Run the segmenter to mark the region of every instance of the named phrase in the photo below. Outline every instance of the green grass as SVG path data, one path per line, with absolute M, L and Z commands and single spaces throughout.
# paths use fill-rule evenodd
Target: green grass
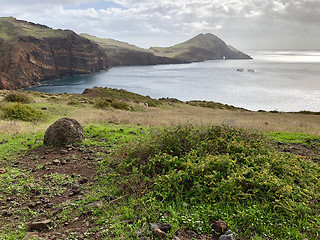
M 269 133 L 265 133 L 273 139 L 278 142 L 289 143 L 301 144 L 306 146 L 310 146 L 310 144 L 316 143 L 320 144 L 320 140 L 319 136 L 312 135 L 300 133 L 296 133 L 280 132 L 271 132 Z

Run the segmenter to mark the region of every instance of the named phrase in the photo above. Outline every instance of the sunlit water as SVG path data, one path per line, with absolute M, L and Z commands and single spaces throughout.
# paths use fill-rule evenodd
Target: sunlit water
M 156 98 L 165 97 L 171 97 L 183 100 L 210 100 L 254 110 L 302 111 L 300 110 L 320 111 L 320 51 L 247 51 L 255 60 L 229 60 L 209 61 L 198 63 L 171 65 L 116 67 L 104 72 L 87 76 L 75 77 L 67 79 L 43 82 L 41 86 L 34 87 L 29 90 L 51 93 L 81 93 L 87 88 L 98 86 L 123 89 Z M 252 68 L 254 72 L 247 71 Z M 238 69 L 244 69 L 241 73 Z

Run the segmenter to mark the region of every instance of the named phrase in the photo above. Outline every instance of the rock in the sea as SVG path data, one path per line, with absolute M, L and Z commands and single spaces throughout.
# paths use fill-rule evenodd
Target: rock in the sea
M 63 118 L 58 120 L 49 127 L 46 131 L 44 137 L 44 144 L 47 145 L 64 145 L 71 144 L 75 142 L 80 142 L 84 137 L 84 132 L 83 128 L 79 122 L 74 119 L 67 118 Z
M 221 234 L 226 232 L 228 229 L 227 225 L 224 221 L 218 220 L 213 220 L 212 223 L 212 225 L 214 229 L 216 232 Z
M 45 220 L 40 221 L 36 222 L 33 222 L 29 224 L 28 230 L 31 231 L 43 231 L 49 229 L 50 226 L 52 222 L 50 222 L 52 221 L 47 219 Z
M 230 230 L 228 230 L 225 234 L 221 235 L 218 240 L 236 240 L 236 238 L 234 236 L 233 232 Z

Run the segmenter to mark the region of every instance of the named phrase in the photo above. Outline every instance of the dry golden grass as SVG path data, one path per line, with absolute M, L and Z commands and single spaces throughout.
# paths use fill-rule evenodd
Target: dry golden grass
M 61 99 L 55 102 L 49 98 L 37 97 L 37 104 L 41 104 L 45 106 L 51 106 L 56 105 L 60 109 L 64 109 L 62 112 L 52 116 L 50 120 L 38 123 L 31 123 L 19 121 L 14 121 L 0 120 L 0 135 L 26 133 L 43 131 L 56 120 L 62 117 L 68 117 L 77 119 L 80 123 L 85 124 L 95 122 L 104 122 L 130 124 L 138 124 L 150 126 L 169 126 L 181 124 L 191 123 L 199 125 L 217 125 L 224 124 L 232 126 L 261 131 L 278 131 L 302 133 L 306 133 L 316 135 L 320 135 L 320 115 L 311 115 L 287 113 L 272 113 L 254 112 L 236 111 L 196 107 L 185 104 L 176 104 L 172 106 L 165 104 L 160 107 L 154 108 L 141 106 L 137 107 L 142 111 L 136 112 L 109 109 L 105 110 L 95 108 L 92 104 L 87 104 L 75 107 L 67 104 L 68 101 Z M 57 98 L 65 97 L 62 95 Z

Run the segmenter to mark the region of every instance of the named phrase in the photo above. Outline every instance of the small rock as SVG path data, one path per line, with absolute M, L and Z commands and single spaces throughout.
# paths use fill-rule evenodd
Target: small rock
M 145 135 L 146 133 L 147 132 L 141 131 L 139 131 L 139 133 Z
M 54 209 L 52 212 L 53 215 L 56 215 L 64 210 L 63 209 L 62 207 L 57 207 L 59 208 Z
M 13 197 L 8 197 L 7 200 L 9 202 L 13 201 L 17 198 Z
M 185 232 L 188 236 L 192 238 L 196 238 L 198 234 L 195 232 L 191 230 L 186 230 Z
M 137 133 L 133 131 L 131 131 L 130 130 L 129 135 L 137 135 Z
M 180 238 L 176 236 L 173 236 L 175 237 L 171 240 L 180 240 Z
M 218 240 L 236 240 L 236 238 L 234 236 L 233 232 L 230 230 L 228 230 L 225 234 L 221 235 Z
M 154 229 L 153 232 L 154 235 L 158 237 L 165 237 L 166 235 L 166 233 L 159 229 Z
M 217 220 L 213 220 L 211 224 L 213 225 L 214 230 L 218 233 L 222 234 L 226 232 L 228 229 L 227 224 L 223 221 L 218 220 L 217 222 Z
M 149 225 L 152 232 L 155 229 L 160 229 L 161 231 L 168 232 L 171 230 L 172 226 L 171 224 L 167 223 L 149 223 Z
M 14 212 L 10 210 L 2 210 L 0 215 L 6 217 L 8 217 L 12 216 Z
M 25 188 L 30 189 L 34 188 L 36 186 L 32 183 L 29 183 L 25 185 Z
M 55 165 L 60 165 L 61 161 L 60 163 L 60 160 L 56 159 L 54 160 L 53 160 L 52 164 Z
M 64 149 L 63 149 L 59 152 L 62 154 L 67 154 L 68 152 L 68 150 Z
M 7 172 L 8 171 L 4 168 L 0 168 L 0 174 L 3 174 Z
M 41 240 L 44 238 L 40 238 L 37 234 L 37 233 L 32 232 L 28 232 L 23 239 L 24 240 Z
M 77 184 L 76 184 L 72 186 L 71 189 L 71 193 L 68 195 L 72 196 L 80 193 L 81 190 L 79 185 Z
M 99 208 L 103 206 L 105 204 L 101 201 L 96 201 L 85 205 L 85 207 L 92 208 Z
M 84 184 L 88 182 L 88 179 L 86 178 L 81 178 L 79 181 L 80 184 Z
M 62 160 L 60 164 L 63 165 L 64 165 L 68 162 L 66 160 Z
M 33 201 L 29 203 L 28 206 L 30 208 L 34 208 L 39 204 L 37 202 L 33 202 Z
M 41 139 L 37 139 L 36 138 L 35 143 L 39 143 L 43 141 Z
M 50 226 L 52 222 L 50 222 L 52 221 L 47 219 L 45 220 L 39 221 L 37 222 L 33 222 L 29 224 L 28 230 L 33 231 L 41 231 L 49 229 Z
M 4 139 L 2 139 L 2 142 L 1 140 L 0 144 L 6 144 L 8 142 Z
M 42 107 L 41 110 L 49 110 L 45 107 Z

